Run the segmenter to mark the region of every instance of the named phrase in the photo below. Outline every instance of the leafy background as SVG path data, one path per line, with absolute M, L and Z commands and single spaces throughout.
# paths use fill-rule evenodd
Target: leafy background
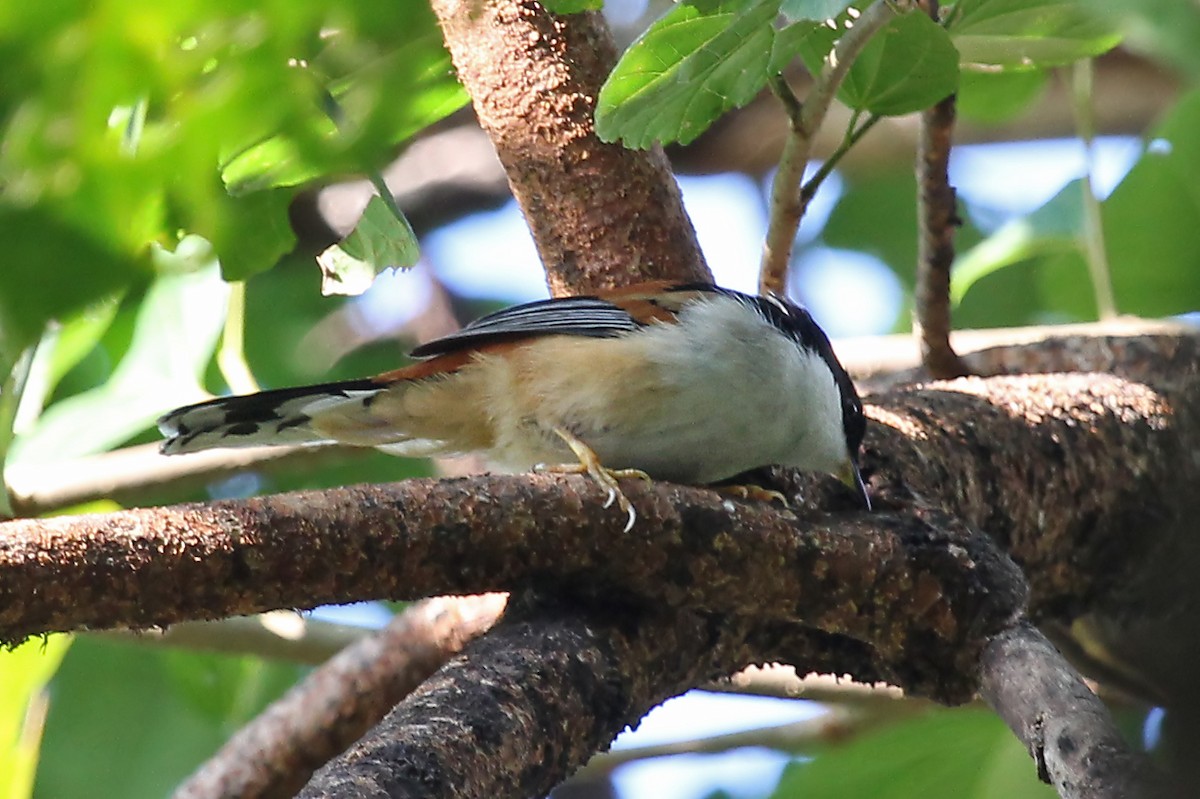
M 0 376 L 0 461 L 13 468 L 57 462 L 155 440 L 151 421 L 166 408 L 253 382 L 269 387 L 356 376 L 394 368 L 408 344 L 374 337 L 330 364 L 307 351 L 315 334 L 358 312 L 355 300 L 322 295 L 362 288 L 377 271 L 415 261 L 415 237 L 396 205 L 379 199 L 347 241 L 321 255 L 296 242 L 288 206 L 316 185 L 363 174 L 379 184 L 379 172 L 412 137 L 465 104 L 431 14 L 423 3 L 347 4 L 309 0 L 164 4 L 76 2 L 0 4 Z M 1200 304 L 1200 90 L 1200 11 L 1188 0 L 959 0 L 943 28 L 916 14 L 895 20 L 855 64 L 839 98 L 863 117 L 913 112 L 957 87 L 963 116 L 988 125 L 1017 121 L 1051 81 L 1070 80 L 1070 63 L 1121 45 L 1172 72 L 1181 87 L 1176 105 L 1144 135 L 1136 165 L 1099 207 L 1118 312 L 1154 316 L 1194 312 Z M 86 635 L 31 642 L 0 659 L 0 796 L 161 796 L 307 669 L 294 663 L 166 649 Z M 799 63 L 815 71 L 855 10 L 831 0 L 693 0 L 649 16 L 600 96 L 597 131 L 631 146 L 693 141 L 718 118 L 759 95 L 771 71 Z M 773 796 L 1046 796 L 1014 739 L 987 713 L 969 709 L 919 714 L 850 741 L 793 751 Z M 965 327 L 1093 319 L 1098 313 L 1085 256 L 1085 185 L 1077 180 L 1033 212 L 999 222 L 993 209 L 966 202 L 954 288 L 956 320 Z M 823 247 L 871 255 L 889 268 L 909 301 L 915 256 L 914 178 L 907 166 L 843 178 L 829 217 L 805 234 L 796 259 Z M 256 472 L 198 489 L 147 492 L 145 503 L 394 479 L 429 471 L 427 465 L 369 454 L 280 473 Z M 591 0 L 546 0 L 564 14 L 600 6 Z M 1142 719 L 1135 708 L 1124 719 L 1135 736 Z

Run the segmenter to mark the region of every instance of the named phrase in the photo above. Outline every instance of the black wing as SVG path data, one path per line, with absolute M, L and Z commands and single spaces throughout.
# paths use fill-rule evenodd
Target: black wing
M 532 336 L 552 334 L 598 337 L 614 337 L 637 329 L 640 325 L 627 311 L 615 304 L 596 297 L 565 297 L 537 301 L 510 307 L 482 317 L 470 323 L 457 332 L 426 343 L 414 349 L 411 354 L 415 357 L 430 357 L 455 351 L 465 347 Z

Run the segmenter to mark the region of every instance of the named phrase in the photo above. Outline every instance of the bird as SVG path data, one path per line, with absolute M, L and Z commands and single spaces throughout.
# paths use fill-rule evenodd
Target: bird
M 774 294 L 754 295 L 710 284 L 656 281 L 588 295 L 560 297 L 519 304 L 476 319 L 458 331 L 420 345 L 410 353 L 416 362 L 374 377 L 222 397 L 172 410 L 158 419 L 164 454 L 173 455 L 220 447 L 338 443 L 376 448 L 400 456 L 417 457 L 478 452 L 502 470 L 586 473 L 608 491 L 606 509 L 615 501 L 627 515 L 626 532 L 632 528 L 637 513 L 618 485 L 619 479 L 632 478 L 702 485 L 722 482 L 755 468 L 776 465 L 835 475 L 869 511 L 871 502 L 858 465 L 866 425 L 861 399 L 824 333 L 806 309 Z

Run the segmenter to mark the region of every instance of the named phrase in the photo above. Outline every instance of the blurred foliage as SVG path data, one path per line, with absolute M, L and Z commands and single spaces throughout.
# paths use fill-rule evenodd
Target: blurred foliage
M 999 718 L 985 709 L 963 708 L 935 712 L 862 735 L 842 746 L 830 748 L 808 762 L 796 762 L 786 769 L 770 799 L 829 799 L 851 797 L 858 799 L 1032 799 L 1057 797 L 1054 789 L 1038 780 L 1036 766 L 1025 749 Z
M 0 3 L 0 237 L 6 244 L 0 272 L 0 379 L 36 343 L 18 413 L 12 450 L 0 429 L 0 462 L 53 461 L 157 438 L 151 419 L 171 406 L 229 390 L 214 355 L 226 331 L 227 280 L 245 281 L 245 361 L 264 388 L 357 377 L 397 367 L 405 346 L 365 332 L 354 301 L 321 296 L 321 275 L 309 255 L 295 254 L 286 209 L 297 193 L 323 181 L 378 171 L 407 139 L 465 102 L 426 3 L 349 4 L 320 0 L 146 4 L 66 0 L 55 3 Z M 1179 73 L 1185 89 L 1175 109 L 1146 136 L 1142 158 L 1101 207 L 1118 310 L 1155 316 L 1200 308 L 1200 170 L 1199 11 L 1191 0 L 959 0 L 942 28 L 918 14 L 895 20 L 854 65 L 839 97 L 861 113 L 897 114 L 919 107 L 958 87 L 961 115 L 982 124 L 1017 124 L 1061 64 L 1106 50 L 1118 40 Z M 53 673 L 67 639 L 52 638 L 0 656 L 0 776 L 12 775 L 4 797 L 26 797 L 41 725 L 27 723 L 51 674 L 50 703 L 35 792 L 41 796 L 160 797 L 302 672 L 296 667 L 243 658 L 187 653 L 81 638 Z M 723 114 L 755 97 L 772 74 L 795 61 L 818 71 L 853 15 L 841 0 L 690 0 L 672 7 L 628 49 L 601 94 L 597 125 L 602 136 L 636 146 L 694 139 Z M 938 713 L 822 752 L 787 771 L 775 795 L 938 796 L 1039 796 L 1027 755 L 988 713 Z M 1072 182 L 1034 213 L 997 222 L 990 209 L 964 206 L 955 286 L 956 320 L 963 327 L 1095 318 L 1082 245 L 1081 183 Z M 915 259 L 915 184 L 911 172 L 882 171 L 850 181 L 814 244 L 868 252 L 884 260 L 911 294 Z M 249 472 L 188 494 L 193 499 L 396 479 L 428 472 L 427 464 L 373 454 L 313 461 L 285 473 Z M 360 287 L 381 265 L 411 263 L 416 253 L 403 219 L 379 201 L 329 260 L 337 280 Z M 560 14 L 598 8 L 599 0 L 546 0 Z M 323 348 L 330 329 L 350 344 Z
M 7 3 L 0 6 L 0 231 L 6 245 L 6 266 L 0 273 L 0 370 L 6 372 L 18 352 L 41 335 L 44 325 L 120 289 L 146 282 L 153 274 L 152 243 L 174 250 L 181 232 L 202 236 L 212 243 L 226 278 L 241 279 L 272 266 L 294 244 L 285 209 L 303 181 L 372 170 L 387 162 L 398 142 L 465 103 L 429 8 L 423 3 L 348 4 L 317 0 L 246 4 L 181 2 L 152 8 L 126 0 L 92 3 L 77 0 L 48 4 Z
M 165 797 L 207 757 L 270 702 L 282 695 L 306 670 L 290 664 L 268 662 L 256 657 L 205 654 L 83 637 L 78 639 L 55 677 L 35 796 L 68 799 L 72 797 Z
M 0 797 L 24 797 L 32 794 L 46 712 L 49 702 L 45 687 L 57 669 L 71 642 L 71 637 L 64 635 L 56 635 L 43 639 L 33 639 L 10 651 L 0 651 Z

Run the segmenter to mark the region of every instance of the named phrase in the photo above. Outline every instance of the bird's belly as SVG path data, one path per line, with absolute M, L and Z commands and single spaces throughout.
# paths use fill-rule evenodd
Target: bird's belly
M 731 379 L 716 365 L 708 371 L 702 366 L 683 369 L 674 364 L 620 352 L 622 342 L 575 339 L 560 342 L 569 352 L 554 352 L 548 347 L 532 348 L 530 355 L 544 357 L 545 363 L 507 360 L 500 368 L 508 369 L 505 392 L 491 400 L 497 432 L 491 459 L 516 470 L 528 469 L 535 464 L 572 462 L 576 458 L 554 429 L 564 429 L 592 448 L 606 467 L 642 469 L 653 478 L 684 483 L 710 483 L 756 467 L 776 463 L 795 425 L 794 411 L 779 398 L 786 394 L 758 381 Z M 550 365 L 565 358 L 583 358 L 591 367 L 585 371 L 574 370 L 569 380 Z

